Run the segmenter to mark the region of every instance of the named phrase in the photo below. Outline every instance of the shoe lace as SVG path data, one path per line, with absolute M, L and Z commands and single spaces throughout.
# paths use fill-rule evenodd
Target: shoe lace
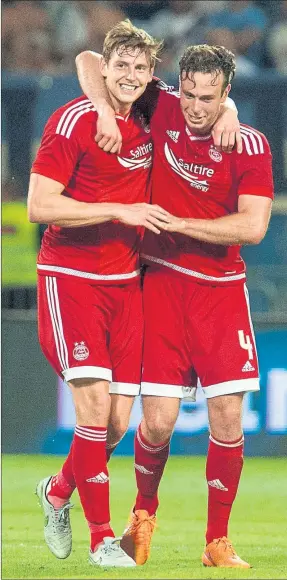
M 214 540 L 217 546 L 220 543 L 224 545 L 224 549 L 229 552 L 233 557 L 234 555 L 235 557 L 236 553 L 234 549 L 230 540 L 229 541 L 226 537 L 222 537 L 215 540 Z
M 116 537 L 111 540 L 108 544 L 105 544 L 102 546 L 102 550 L 104 554 L 108 556 L 113 553 L 115 552 L 119 552 L 120 549 L 121 551 L 120 545 L 120 541 L 122 538 L 122 536 L 118 537 Z
M 69 510 L 73 508 L 75 506 L 69 502 L 69 503 L 64 504 L 61 508 L 58 509 L 54 509 L 55 514 L 55 518 L 58 524 L 60 525 L 62 524 L 64 528 L 67 524 L 69 519 Z
M 140 528 L 142 524 L 147 522 L 150 528 L 150 532 L 152 535 L 153 531 L 157 528 L 156 520 L 155 516 L 151 516 L 147 515 L 147 516 L 143 518 L 139 518 L 135 513 L 134 516 L 129 527 L 129 532 L 134 532 Z

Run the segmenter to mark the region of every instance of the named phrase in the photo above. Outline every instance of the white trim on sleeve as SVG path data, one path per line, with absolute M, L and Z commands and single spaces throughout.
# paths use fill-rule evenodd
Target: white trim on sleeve
M 139 395 L 140 389 L 140 384 L 129 383 L 119 382 L 111 382 L 109 390 L 110 394 L 114 394 L 129 395 L 135 396 Z
M 222 395 L 230 394 L 242 392 L 251 392 L 260 390 L 259 378 L 250 378 L 246 379 L 242 379 L 224 382 L 208 386 L 209 387 L 202 387 L 205 394 L 206 398 L 211 398 L 216 397 Z
M 196 386 L 189 386 L 191 387 L 168 384 L 154 383 L 148 382 L 142 382 L 140 394 L 143 395 L 147 395 L 167 397 L 171 397 L 188 400 L 194 402 L 196 401 Z
M 112 379 L 112 373 L 111 369 L 95 366 L 80 366 L 76 367 L 71 367 L 66 369 L 62 371 L 65 381 L 67 382 L 73 379 L 80 378 L 94 378 L 100 380 L 105 380 L 111 383 Z
M 264 153 L 264 144 L 261 135 L 257 131 L 250 127 L 245 127 L 240 124 L 240 130 L 243 142 L 244 142 L 248 155 L 256 155 Z
M 56 134 L 59 134 L 69 139 L 73 129 L 75 125 L 78 120 L 82 115 L 96 110 L 88 99 L 84 99 L 72 105 L 64 111 L 58 123 L 56 130 Z

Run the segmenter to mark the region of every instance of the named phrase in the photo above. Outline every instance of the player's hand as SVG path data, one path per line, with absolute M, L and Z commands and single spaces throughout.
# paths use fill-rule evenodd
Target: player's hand
M 186 221 L 182 218 L 177 217 L 172 215 L 168 213 L 166 220 L 163 226 L 163 229 L 168 232 L 179 233 L 184 233 L 184 232 L 186 225 Z
M 101 111 L 98 115 L 97 128 L 97 133 L 95 137 L 95 140 L 98 144 L 100 148 L 106 152 L 115 153 L 120 153 L 122 144 L 122 136 L 116 121 L 114 112 L 110 109 L 112 108 L 108 107 Z
M 240 131 L 240 125 L 236 110 L 226 109 L 224 111 L 216 122 L 213 128 L 212 133 L 214 144 L 217 149 L 230 154 L 236 145 L 237 152 L 240 154 L 243 150 L 242 139 Z
M 121 222 L 127 225 L 134 226 L 142 226 L 157 234 L 160 234 L 161 230 L 166 228 L 165 227 L 166 222 L 167 224 L 169 213 L 158 205 L 153 205 L 145 203 L 138 203 L 136 204 L 128 204 L 126 205 L 122 204 L 119 206 L 117 218 Z

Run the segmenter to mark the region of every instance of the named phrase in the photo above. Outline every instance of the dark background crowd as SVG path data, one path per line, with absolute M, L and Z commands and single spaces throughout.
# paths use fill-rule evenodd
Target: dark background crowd
M 287 0 L 147 0 L 143 1 L 131 0 L 104 1 L 82 0 L 40 0 L 20 1 L 2 0 L 2 65 L 4 70 L 19 72 L 37 72 L 55 74 L 74 72 L 74 59 L 77 53 L 85 49 L 101 51 L 104 37 L 108 29 L 120 20 L 129 17 L 135 25 L 142 27 L 157 38 L 164 38 L 165 45 L 158 71 L 161 75 L 169 75 L 177 71 L 178 58 L 184 48 L 189 44 L 201 43 L 222 44 L 234 51 L 237 57 L 237 72 L 241 74 L 252 75 L 263 69 L 274 68 L 283 74 L 287 74 Z

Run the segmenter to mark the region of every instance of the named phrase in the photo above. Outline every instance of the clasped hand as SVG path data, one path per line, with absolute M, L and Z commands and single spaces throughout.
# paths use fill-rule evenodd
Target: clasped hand
M 176 217 L 172 215 L 160 206 L 146 203 L 138 203 L 136 204 L 121 204 L 118 209 L 117 216 L 116 216 L 118 220 L 126 225 L 133 226 L 142 226 L 154 233 L 159 234 L 163 231 L 176 232 L 183 232 L 186 225 L 186 223 L 184 219 Z

